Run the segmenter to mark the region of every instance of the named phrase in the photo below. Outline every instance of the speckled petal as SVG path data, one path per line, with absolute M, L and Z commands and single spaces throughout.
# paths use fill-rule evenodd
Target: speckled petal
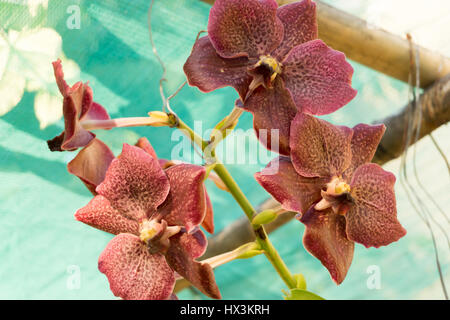
M 163 300 L 171 297 L 175 282 L 174 272 L 168 265 L 163 255 L 159 254 L 150 254 L 146 246 L 137 236 L 125 233 L 122 233 L 112 239 L 99 257 L 98 266 L 99 270 L 106 275 L 109 281 L 111 290 L 115 296 L 128 300 Z
M 306 177 L 331 177 L 335 175 L 340 175 L 351 164 L 351 149 L 352 129 L 344 126 L 336 126 L 324 120 L 302 113 L 298 113 L 291 125 L 291 135 L 290 140 L 291 156 L 294 167 L 299 174 Z
M 128 218 L 124 216 L 118 211 L 112 207 L 108 200 L 102 196 L 97 195 L 84 207 L 78 210 L 75 214 L 75 218 L 79 221 L 106 232 L 114 234 L 124 233 L 139 234 L 139 225 L 137 221 Z
M 147 152 L 137 147 L 124 144 L 122 152 L 119 158 L 113 160 L 107 171 L 104 181 L 96 189 L 97 193 L 104 196 L 110 201 L 111 205 L 127 217 L 139 221 L 152 215 L 160 204 L 164 202 L 169 192 L 169 180 L 156 159 L 151 157 Z
M 396 203 L 394 190 L 395 176 L 391 173 L 384 170 L 377 164 L 370 163 L 360 166 L 354 173 L 351 183 L 351 195 L 354 199 L 354 203 L 346 215 L 347 225 L 346 231 L 349 239 L 362 244 L 367 247 L 378 247 L 386 245 L 398 240 L 406 234 L 406 230 L 401 225 L 397 219 Z
M 214 225 L 213 212 L 213 208 L 212 203 L 208 194 L 205 187 L 206 212 L 204 219 L 202 223 L 202 227 L 209 233 L 214 233 Z
M 273 88 L 267 89 L 262 86 L 257 87 L 245 102 L 243 108 L 253 114 L 254 118 L 253 124 L 257 136 L 261 143 L 268 149 L 279 153 L 283 155 L 289 155 L 289 139 L 291 123 L 298 111 L 292 100 L 291 96 L 284 86 L 283 80 L 278 76 L 273 83 Z M 278 130 L 278 139 L 274 139 L 277 145 L 273 145 L 272 141 L 272 137 L 276 135 L 273 130 Z M 242 104 L 240 101 L 235 104 L 240 107 Z
M 249 58 L 243 57 L 225 59 L 219 56 L 207 36 L 201 38 L 195 43 L 191 53 L 183 68 L 188 80 L 189 85 L 198 87 L 203 92 L 209 92 L 227 86 L 233 87 L 239 94 L 242 100 L 245 98 L 252 78 L 247 72 L 247 68 L 249 64 Z
M 95 188 L 104 180 L 106 172 L 109 166 L 114 159 L 114 155 L 107 145 L 98 139 L 93 139 L 90 144 L 83 148 L 73 160 L 68 163 L 68 171 L 78 177 L 94 195 L 96 195 Z
M 278 8 L 277 13 L 278 18 L 280 19 L 284 26 L 284 37 L 282 43 L 272 54 L 275 57 L 281 60 L 286 56 L 291 49 L 298 45 L 318 38 L 318 28 L 316 18 L 316 4 L 310 0 L 304 0 L 302 1 L 296 2 L 284 5 Z
M 280 157 L 271 161 L 266 168 L 254 175 L 259 184 L 279 202 L 280 202 L 283 208 L 291 211 L 304 213 L 310 208 L 313 203 L 321 200 L 321 189 L 327 181 L 327 178 L 306 178 L 299 175 L 294 168 L 290 159 L 286 157 Z
M 350 267 L 353 258 L 354 246 L 354 242 L 347 239 L 345 231 L 345 218 L 341 215 L 336 214 L 330 209 L 318 212 L 312 207 L 301 217 L 300 221 L 305 224 L 306 228 L 303 238 L 303 243 L 307 251 L 320 260 L 323 265 L 327 268 L 333 280 L 338 284 L 342 283 Z
M 283 37 L 283 25 L 276 15 L 276 11 L 278 6 L 275 0 L 216 0 L 210 12 L 208 26 L 208 34 L 214 47 L 219 55 L 225 58 L 232 58 L 240 56 L 258 57 L 261 55 L 270 53 L 279 46 Z
M 348 169 L 344 172 L 344 176 L 350 179 L 354 171 L 361 165 L 371 162 L 380 141 L 386 129 L 386 127 L 382 124 L 377 125 L 357 124 L 353 129 L 353 135 L 351 143 L 352 155 L 352 160 L 351 164 Z
M 345 55 L 328 47 L 320 40 L 313 40 L 293 48 L 287 56 L 282 62 L 283 66 L 282 76 L 285 81 L 286 87 L 290 92 L 296 105 L 304 112 L 315 115 L 325 115 L 333 112 L 345 105 L 356 96 L 356 91 L 351 86 L 351 78 L 353 73 L 353 69 L 349 63 L 345 60 Z
M 157 155 L 154 149 L 146 137 L 142 137 L 141 138 L 140 137 L 135 145 L 136 146 L 142 149 L 148 153 L 152 158 L 157 159 L 158 159 Z
M 206 203 L 204 185 L 205 171 L 204 167 L 190 164 L 180 164 L 167 168 L 165 172 L 170 182 L 170 191 L 164 203 L 158 209 L 158 213 L 162 215 L 163 219 L 167 221 L 168 225 L 185 227 L 188 232 L 198 225 L 202 223 L 206 212 Z
M 207 241 L 203 233 L 199 230 L 191 234 L 183 233 L 185 232 L 179 233 L 170 238 L 170 242 L 171 244 L 166 255 L 167 262 L 173 269 L 202 292 L 211 298 L 220 299 L 221 297 L 219 290 L 215 281 L 213 270 L 209 264 L 195 261 L 194 259 L 202 255 L 206 249 Z

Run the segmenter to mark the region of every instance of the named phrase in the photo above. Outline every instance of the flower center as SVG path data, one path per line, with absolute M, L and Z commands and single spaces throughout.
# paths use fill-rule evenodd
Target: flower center
M 265 75 L 269 75 L 270 77 L 270 81 L 273 82 L 278 74 L 281 74 L 281 63 L 280 63 L 274 58 L 269 55 L 262 55 L 264 56 L 260 56 L 260 59 L 255 66 L 255 68 L 256 68 L 260 67 L 260 71 Z
M 274 58 L 269 55 L 262 55 L 257 63 L 248 69 L 248 73 L 253 77 L 253 79 L 249 86 L 249 94 L 254 90 L 261 85 L 267 88 L 273 88 L 272 83 L 275 79 L 278 74 L 281 74 L 282 69 L 282 64 L 280 63 Z
M 326 190 L 321 190 L 322 199 L 316 204 L 314 208 L 319 211 L 327 209 L 331 207 L 335 213 L 340 214 L 345 214 L 347 210 L 346 202 L 348 201 L 348 197 L 350 193 L 351 189 L 350 185 L 341 177 L 334 177 L 326 186 Z
M 141 222 L 140 227 L 140 240 L 146 243 L 150 241 L 158 235 L 165 231 L 165 227 L 160 223 L 155 220 L 145 220 Z

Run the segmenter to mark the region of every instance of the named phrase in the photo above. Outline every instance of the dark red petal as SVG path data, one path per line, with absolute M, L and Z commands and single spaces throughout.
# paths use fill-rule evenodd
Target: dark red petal
M 247 68 L 249 64 L 248 58 L 244 57 L 225 59 L 219 56 L 207 36 L 201 38 L 195 43 L 191 53 L 183 68 L 188 80 L 189 85 L 198 87 L 203 92 L 209 92 L 223 87 L 230 86 L 236 89 L 242 100 L 246 97 L 251 78 L 247 73 Z
M 170 238 L 170 246 L 168 251 L 166 254 L 166 259 L 168 263 L 173 269 L 197 288 L 203 293 L 212 298 L 219 299 L 221 298 L 220 293 L 215 281 L 213 270 L 209 264 L 195 261 L 194 259 L 202 255 L 206 249 L 207 241 L 203 233 L 199 230 L 192 234 L 179 233 Z
M 175 282 L 174 272 L 167 264 L 163 255 L 159 254 L 150 254 L 147 247 L 137 236 L 125 233 L 122 233 L 113 238 L 99 257 L 98 266 L 99 270 L 106 275 L 109 281 L 111 290 L 114 295 L 129 300 L 163 300 L 171 297 Z
M 274 197 L 277 201 L 281 203 L 282 207 L 287 210 L 304 213 L 310 208 L 313 203 L 321 200 L 321 189 L 327 181 L 327 178 L 306 178 L 299 175 L 294 168 L 290 159 L 286 157 L 278 157 L 270 162 L 267 167 L 260 172 L 255 174 L 256 179 L 262 187 Z
M 118 159 L 113 160 L 106 173 L 105 179 L 96 189 L 97 193 L 104 196 L 110 201 L 111 205 L 127 217 L 139 221 L 152 215 L 160 204 L 164 202 L 169 192 L 170 187 L 168 178 L 158 163 L 157 159 L 153 158 L 146 152 L 140 148 L 124 144 L 122 153 Z
M 152 158 L 157 159 L 158 159 L 157 155 L 154 149 L 146 137 L 142 137 L 137 141 L 138 142 L 134 145 L 142 149 L 148 153 Z
M 352 161 L 350 167 L 345 171 L 344 176 L 350 178 L 356 169 L 363 164 L 371 162 L 375 153 L 379 143 L 386 129 L 386 127 L 382 124 L 377 125 L 357 124 L 353 129 L 353 135 L 351 143 L 352 155 Z
M 352 129 L 344 126 L 336 126 L 324 120 L 302 113 L 298 113 L 291 125 L 291 138 L 290 143 L 292 163 L 299 174 L 306 177 L 330 177 L 341 174 L 351 164 L 351 149 Z
M 75 214 L 75 218 L 79 221 L 106 232 L 114 234 L 125 233 L 129 233 L 137 235 L 139 234 L 139 223 L 122 215 L 119 211 L 113 208 L 107 199 L 102 196 L 97 195 L 84 207 L 78 210 Z
M 396 203 L 394 189 L 395 177 L 393 174 L 382 169 L 379 165 L 370 163 L 358 167 L 354 173 L 351 183 L 351 195 L 354 199 L 354 203 L 346 215 L 347 225 L 347 234 L 349 239 L 362 244 L 368 247 L 378 247 L 389 244 L 398 240 L 406 234 L 406 230 L 401 225 L 397 219 Z
M 88 144 L 95 138 L 94 134 L 84 129 L 79 122 L 79 118 L 81 114 L 84 89 L 82 84 L 78 83 L 68 91 L 71 93 L 64 98 L 63 103 L 63 111 L 65 126 L 65 132 L 64 139 L 60 149 L 68 151 L 75 150 Z
M 205 187 L 206 212 L 204 219 L 202 223 L 202 227 L 209 233 L 214 233 L 214 228 L 213 211 L 213 207 L 209 196 Z
M 198 225 L 202 223 L 206 212 L 206 205 L 204 185 L 205 171 L 204 167 L 190 164 L 180 164 L 172 166 L 165 170 L 170 183 L 170 191 L 164 203 L 158 208 L 158 212 L 162 215 L 163 219 L 167 221 L 168 225 L 185 227 L 188 232 Z
M 267 89 L 262 86 L 257 87 L 245 102 L 243 108 L 253 114 L 254 118 L 253 124 L 257 136 L 261 143 L 270 150 L 285 155 L 289 155 L 289 139 L 291 123 L 298 111 L 292 100 L 291 96 L 284 86 L 283 80 L 278 76 L 273 83 L 273 88 Z M 277 144 L 273 145 L 272 140 L 273 136 Z M 236 105 L 238 106 L 242 105 L 239 100 Z M 278 133 L 278 139 L 275 139 L 277 136 L 275 129 Z
M 296 105 L 304 112 L 315 115 L 322 115 L 332 113 L 346 104 L 353 99 L 357 92 L 351 87 L 351 80 L 353 72 L 353 68 L 345 59 L 345 55 L 328 47 L 320 40 L 313 40 L 297 46 L 292 49 L 283 62 L 283 70 L 281 75 L 285 81 L 286 87 L 290 92 Z
M 284 37 L 282 42 L 272 55 L 280 60 L 284 58 L 292 48 L 303 43 L 316 39 L 318 36 L 318 28 L 316 18 L 316 4 L 310 0 L 304 0 L 302 1 L 296 2 L 284 5 L 278 8 L 277 13 L 278 18 L 280 19 L 284 26 Z
M 258 57 L 265 54 L 270 54 L 273 50 L 279 46 L 283 37 L 283 25 L 276 15 L 276 11 L 278 6 L 275 0 L 216 0 L 210 12 L 208 26 L 208 34 L 214 47 L 219 55 L 225 58 L 232 58 L 240 56 Z
M 114 155 L 107 145 L 98 139 L 93 139 L 90 144 L 83 148 L 73 160 L 68 163 L 68 171 L 81 179 L 92 193 L 96 196 L 95 188 L 104 180 L 107 169 L 115 157 Z
M 354 243 L 347 239 L 345 229 L 345 218 L 341 215 L 336 214 L 330 209 L 323 211 L 317 211 L 312 207 L 299 219 L 306 227 L 303 239 L 303 243 L 307 251 L 320 260 L 323 265 L 327 268 L 333 280 L 339 285 L 344 280 L 352 261 L 354 248 Z

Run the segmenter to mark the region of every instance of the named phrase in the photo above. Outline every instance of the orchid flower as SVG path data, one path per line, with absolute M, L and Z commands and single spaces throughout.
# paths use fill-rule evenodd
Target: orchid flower
M 84 207 L 75 214 L 76 219 L 96 228 L 116 235 L 109 243 L 101 255 L 98 262 L 99 270 L 107 276 L 112 292 L 123 299 L 172 299 L 176 273 L 187 279 L 202 292 L 213 298 L 220 298 L 220 294 L 214 279 L 211 265 L 194 260 L 203 254 L 206 249 L 207 242 L 203 232 L 198 229 L 198 225 L 203 221 L 207 207 L 203 182 L 205 177 L 205 169 L 200 166 L 185 164 L 174 165 L 163 171 L 158 160 L 148 152 L 141 148 L 124 144 L 121 155 L 112 161 L 107 170 L 104 180 L 96 189 L 97 195 Z
M 274 163 L 269 164 L 262 172 L 256 174 L 257 181 L 281 204 L 284 209 L 301 213 L 298 218 L 306 227 L 303 242 L 306 249 L 321 262 L 329 271 L 333 280 L 339 284 L 344 280 L 353 258 L 354 241 L 368 247 L 378 247 L 390 244 L 404 236 L 406 232 L 397 219 L 396 203 L 394 190 L 395 176 L 391 173 L 384 170 L 377 164 L 370 163 L 385 129 L 384 125 L 371 125 L 359 124 L 352 129 L 344 126 L 336 126 L 306 114 L 298 113 L 291 126 L 290 158 L 282 156 L 276 159 L 278 166 L 278 173 L 268 175 L 268 168 L 273 172 Z
M 109 115 L 101 105 L 93 101 L 93 94 L 92 90 L 87 83 L 78 82 L 71 87 L 65 82 L 61 61 L 59 59 L 53 63 L 54 73 L 58 87 L 63 97 L 63 110 L 65 129 L 59 136 L 47 141 L 50 151 L 72 151 L 82 147 L 87 146 L 95 137 L 96 135 L 82 127 L 82 122 L 88 120 L 106 120 L 110 119 Z
M 254 127 L 258 136 L 263 144 L 270 149 L 285 155 L 289 155 L 289 133 L 291 121 L 299 111 L 315 115 L 322 115 L 331 113 L 345 105 L 357 94 L 351 87 L 351 78 L 354 70 L 346 61 L 343 53 L 333 50 L 317 39 L 316 4 L 309 0 L 278 6 L 275 0 L 216 0 L 210 12 L 208 27 L 208 35 L 198 39 L 193 48 L 190 56 L 183 67 L 189 84 L 198 87 L 203 93 L 227 86 L 235 88 L 241 98 L 235 104 L 254 114 Z M 271 146 L 271 129 L 277 129 L 279 136 L 278 146 Z M 261 137 L 261 129 L 267 130 L 267 136 Z

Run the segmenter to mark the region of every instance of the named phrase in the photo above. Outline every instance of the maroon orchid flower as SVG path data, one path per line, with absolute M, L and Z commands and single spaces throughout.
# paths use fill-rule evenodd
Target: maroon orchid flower
M 95 134 L 83 128 L 82 121 L 89 120 L 106 120 L 110 119 L 109 115 L 101 105 L 93 101 L 93 94 L 92 90 L 87 83 L 78 82 L 71 87 L 65 82 L 61 62 L 59 59 L 53 63 L 54 73 L 58 87 L 63 97 L 63 110 L 65 129 L 59 136 L 47 141 L 50 151 L 72 151 L 87 145 L 95 138 Z
M 208 27 L 208 35 L 197 40 L 184 68 L 189 84 L 198 87 L 203 93 L 227 86 L 235 87 L 241 99 L 236 104 L 254 114 L 254 127 L 258 136 L 260 128 L 268 130 L 267 141 L 261 141 L 270 149 L 275 149 L 270 143 L 270 129 L 279 129 L 279 140 L 278 153 L 289 155 L 289 133 L 290 123 L 298 111 L 316 115 L 328 114 L 347 104 L 357 93 L 351 87 L 352 67 L 346 61 L 343 53 L 333 50 L 317 39 L 316 4 L 307 0 L 278 7 L 276 0 L 216 0 L 210 12 Z
M 406 232 L 397 219 L 396 204 L 394 191 L 395 175 L 384 170 L 377 164 L 370 163 L 385 129 L 384 125 L 369 126 L 361 123 L 352 129 L 342 126 L 335 126 L 327 122 L 299 112 L 291 125 L 291 158 L 281 156 L 273 161 L 278 161 L 279 169 L 276 174 L 267 174 L 266 169 L 256 175 L 257 180 L 285 209 L 302 213 L 299 219 L 306 227 L 303 242 L 306 249 L 319 260 L 329 271 L 333 280 L 339 284 L 344 280 L 353 258 L 354 242 L 360 243 L 367 247 L 378 247 L 390 244 L 404 236 Z M 271 167 L 273 172 L 274 163 L 270 163 L 267 168 Z
M 205 169 L 199 166 L 187 164 L 174 165 L 163 171 L 157 159 L 141 148 L 124 144 L 122 154 L 111 162 L 104 180 L 96 189 L 97 195 L 83 208 L 76 212 L 76 219 L 96 228 L 116 235 L 107 246 L 99 258 L 99 270 L 107 276 L 112 292 L 117 296 L 127 299 L 168 299 L 173 298 L 172 294 L 175 282 L 175 272 L 187 279 L 202 292 L 213 298 L 220 298 L 220 294 L 214 279 L 213 271 L 210 265 L 194 260 L 203 254 L 206 249 L 207 242 L 203 232 L 198 229 L 198 225 L 203 221 L 206 211 L 205 189 L 203 184 Z

